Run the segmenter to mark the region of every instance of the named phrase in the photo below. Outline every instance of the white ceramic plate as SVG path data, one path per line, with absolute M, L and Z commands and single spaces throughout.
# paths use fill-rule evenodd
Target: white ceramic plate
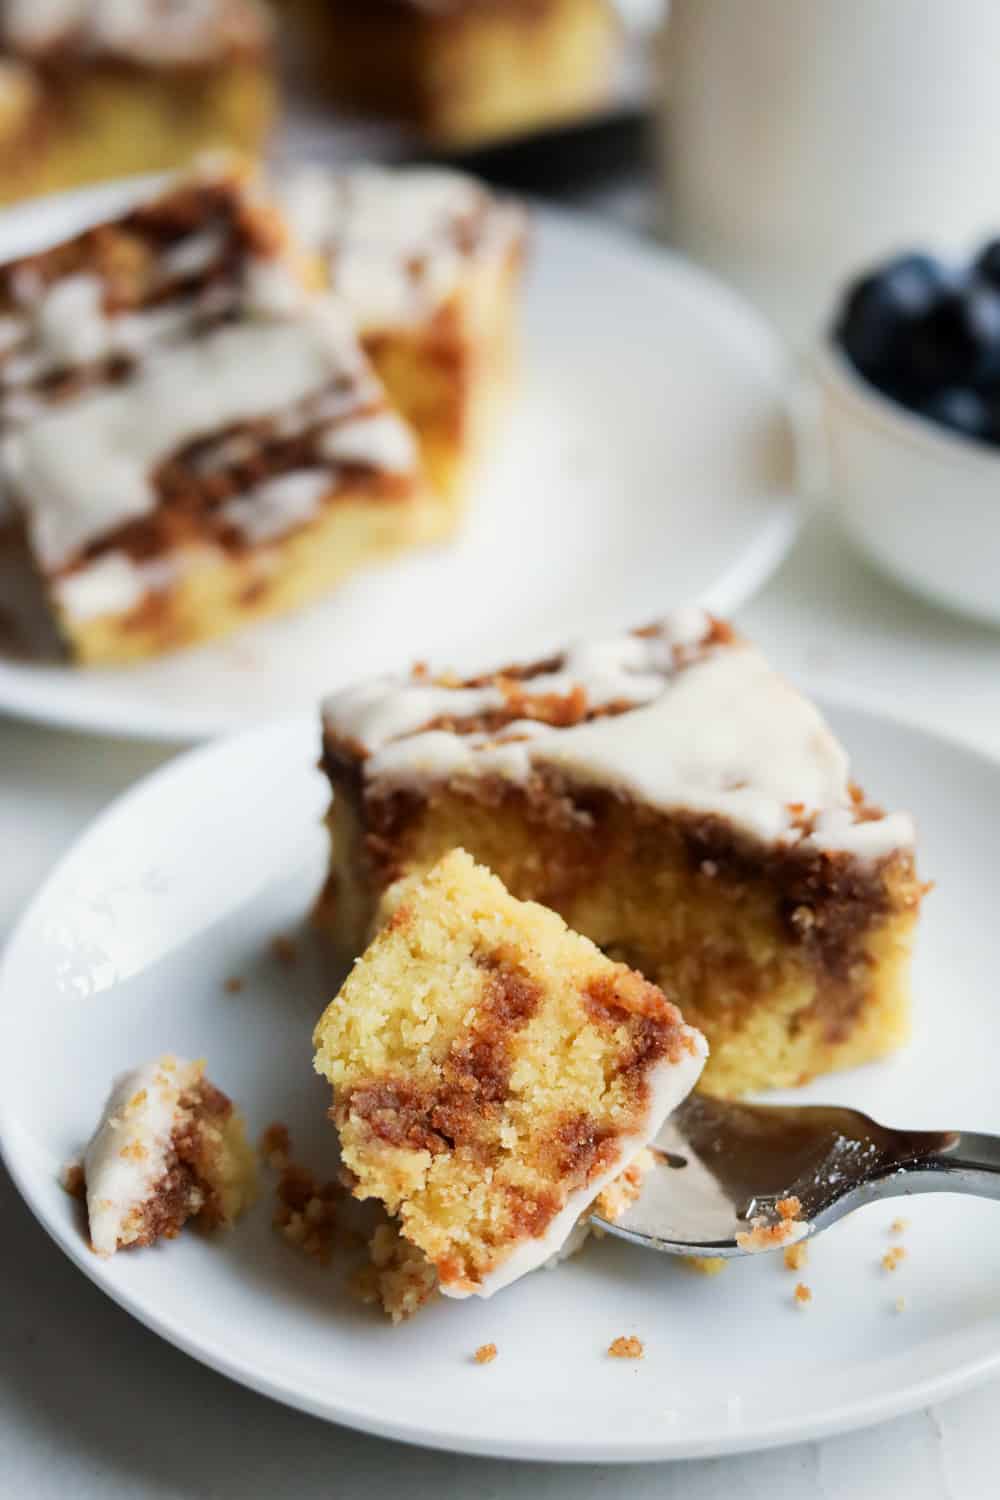
M 112 1073 L 164 1050 L 207 1056 L 213 1076 L 242 1103 L 255 1130 L 283 1118 L 314 1169 L 329 1169 L 332 1140 L 326 1087 L 310 1073 L 310 1030 L 334 982 L 303 935 L 299 965 L 286 969 L 269 955 L 269 938 L 299 925 L 321 878 L 324 850 L 318 819 L 324 800 L 311 724 L 273 726 L 190 753 L 136 787 L 98 821 L 56 871 L 22 921 L 0 973 L 0 1143 L 14 1179 L 40 1221 L 81 1269 L 142 1321 L 199 1359 L 265 1393 L 319 1415 L 381 1434 L 470 1452 L 572 1460 L 633 1460 L 715 1454 L 818 1436 L 922 1406 L 1000 1370 L 1000 1287 L 995 1270 L 1000 1206 L 947 1196 L 912 1201 L 905 1264 L 891 1276 L 879 1267 L 899 1204 L 867 1208 L 810 1246 L 811 1306 L 798 1310 L 780 1256 L 735 1263 L 719 1278 L 704 1279 L 670 1259 L 607 1240 L 558 1270 L 531 1276 L 489 1302 L 437 1303 L 397 1330 L 342 1290 L 343 1262 L 324 1271 L 289 1248 L 273 1233 L 266 1199 L 228 1238 L 211 1243 L 192 1233 L 164 1248 L 99 1260 L 86 1248 L 77 1207 L 57 1185 L 58 1170 L 91 1130 Z M 927 902 L 917 961 L 917 1035 L 899 1059 L 815 1084 L 800 1096 L 854 1103 L 900 1125 L 1000 1131 L 994 1060 L 1000 1050 L 1000 1013 L 996 1007 L 995 866 L 1000 813 L 1000 764 L 935 736 L 854 710 L 832 710 L 867 786 L 918 812 L 925 874 L 939 883 Z M 609 1341 L 634 1332 L 645 1341 L 646 1357 L 636 1364 L 606 1358 Z M 472 1350 L 493 1340 L 500 1356 L 488 1369 L 470 1364 Z M 228 975 L 246 979 L 242 993 L 225 993 Z
M 736 296 L 681 260 L 570 216 L 539 212 L 525 311 L 526 352 L 523 386 L 512 420 L 474 495 L 469 523 L 460 540 L 360 575 L 328 599 L 289 617 L 252 627 L 233 639 L 128 669 L 89 671 L 0 657 L 0 708 L 40 720 L 105 732 L 164 739 L 197 738 L 312 709 L 320 694 L 343 682 L 424 654 L 459 665 L 488 656 L 498 639 L 515 652 L 542 650 L 589 629 L 630 624 L 661 613 L 667 600 L 698 599 L 725 613 L 743 601 L 778 564 L 795 534 L 794 477 L 785 356 L 767 329 Z M 0 216 L 0 258 L 71 229 L 120 200 L 120 186 Z M 14 559 L 0 555 L 0 602 L 9 608 L 17 592 Z

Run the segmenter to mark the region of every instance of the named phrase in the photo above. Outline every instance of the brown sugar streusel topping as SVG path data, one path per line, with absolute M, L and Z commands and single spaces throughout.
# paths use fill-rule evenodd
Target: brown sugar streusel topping
M 644 1346 L 640 1339 L 634 1335 L 620 1336 L 613 1340 L 607 1351 L 610 1357 L 618 1359 L 642 1359 L 644 1352 Z

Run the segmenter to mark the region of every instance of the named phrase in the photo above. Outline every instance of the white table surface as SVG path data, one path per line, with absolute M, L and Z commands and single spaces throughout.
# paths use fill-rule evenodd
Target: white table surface
M 127 1496 L 234 1497 L 278 1496 L 424 1500 L 467 1496 L 586 1500 L 623 1494 L 667 1500 L 765 1500 L 792 1493 L 800 1500 L 981 1500 L 996 1492 L 996 1422 L 1000 1389 L 996 1384 L 873 1430 L 746 1457 L 628 1468 L 515 1465 L 412 1450 L 329 1426 L 271 1404 L 195 1364 L 138 1325 L 75 1272 L 28 1214 L 0 1168 L 0 1385 L 0 1496 L 109 1500 Z M 825 517 L 811 521 L 790 559 L 765 591 L 741 613 L 740 622 L 788 673 L 815 686 L 832 685 L 950 730 L 1000 754 L 1000 634 L 941 615 L 886 583 L 855 556 Z M 101 806 L 175 750 L 65 735 L 0 720 L 0 938 L 47 869 Z

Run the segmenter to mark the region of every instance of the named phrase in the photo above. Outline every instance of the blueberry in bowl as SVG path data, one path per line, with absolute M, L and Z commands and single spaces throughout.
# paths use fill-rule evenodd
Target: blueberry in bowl
M 1000 236 L 961 266 L 922 252 L 899 255 L 863 273 L 848 286 L 829 325 L 818 358 L 831 491 L 846 527 L 880 567 L 921 593 L 962 612 L 1000 623 Z

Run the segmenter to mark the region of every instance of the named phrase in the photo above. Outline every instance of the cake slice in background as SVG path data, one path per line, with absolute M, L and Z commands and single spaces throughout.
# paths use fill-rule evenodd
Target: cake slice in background
M 705 1042 L 657 988 L 571 931 L 556 913 L 511 898 L 499 880 L 462 850 L 453 850 L 425 874 L 395 888 L 384 925 L 316 1026 L 316 1069 L 334 1086 L 333 1116 L 356 1197 L 378 1199 L 395 1219 L 400 1237 L 429 1261 L 446 1296 L 488 1296 L 559 1253 L 588 1206 L 652 1140 L 669 1112 L 691 1091 L 705 1061 Z M 376 1270 L 397 1272 L 402 1313 L 423 1299 L 410 1256 L 376 1244 Z
M 915 871 L 912 820 L 870 804 L 850 778 L 848 757 L 816 709 L 773 671 L 756 648 L 698 609 L 685 609 L 646 629 L 576 646 L 545 659 L 462 680 L 419 669 L 408 677 L 385 677 L 338 692 L 324 707 L 324 763 L 334 794 L 330 812 L 331 867 L 316 915 L 343 954 L 353 956 L 365 946 L 384 892 L 399 878 L 425 869 L 458 844 L 495 871 L 513 895 L 552 907 L 575 929 L 667 988 L 712 1046 L 701 1086 L 720 1095 L 797 1084 L 819 1073 L 884 1056 L 904 1043 L 909 1030 L 911 945 L 923 889 Z
M 40 179 L 48 139 L 49 123 L 43 90 L 32 69 L 14 59 L 0 56 L 0 204 L 38 190 L 35 185 Z
M 63 243 L 0 267 L 0 481 L 20 514 L 59 629 L 72 654 L 83 663 L 125 662 L 213 637 L 313 598 L 365 564 L 443 534 L 451 524 L 448 508 L 424 481 L 414 435 L 389 405 L 342 306 L 331 296 L 311 295 L 280 219 L 240 171 L 222 161 L 177 177 L 159 194 Z
M 279 187 L 281 200 L 300 242 L 320 255 L 332 288 L 346 301 L 357 323 L 364 346 L 397 409 L 415 426 L 429 477 L 457 506 L 476 462 L 496 430 L 507 405 L 515 373 L 518 326 L 517 295 L 526 242 L 527 216 L 513 203 L 498 198 L 473 178 L 443 169 L 368 167 L 341 173 L 303 167 Z
M 306 23 L 318 78 L 332 101 L 357 112 L 403 121 L 436 146 L 452 149 L 465 148 L 584 117 L 602 106 L 609 95 L 620 50 L 620 27 L 612 0 L 298 0 L 297 8 Z
M 272 23 L 266 8 L 255 0 L 175 0 L 166 6 L 155 0 L 59 0 L 0 0 L 0 53 L 31 72 L 45 134 L 34 142 L 31 171 L 25 173 L 19 153 L 0 153 L 0 202 L 135 173 L 181 166 L 205 148 L 225 146 L 255 154 L 262 148 L 275 111 L 275 63 L 272 53 Z M 0 101 L 0 143 L 3 109 Z
M 127 1072 L 115 1082 L 82 1163 L 92 1247 L 99 1255 L 109 1256 L 121 1249 L 149 1246 L 162 1238 L 172 1239 L 191 1218 L 208 1229 L 229 1228 L 256 1197 L 256 1158 L 246 1139 L 244 1122 L 229 1098 L 204 1078 L 204 1062 L 190 1062 L 168 1055 Z

